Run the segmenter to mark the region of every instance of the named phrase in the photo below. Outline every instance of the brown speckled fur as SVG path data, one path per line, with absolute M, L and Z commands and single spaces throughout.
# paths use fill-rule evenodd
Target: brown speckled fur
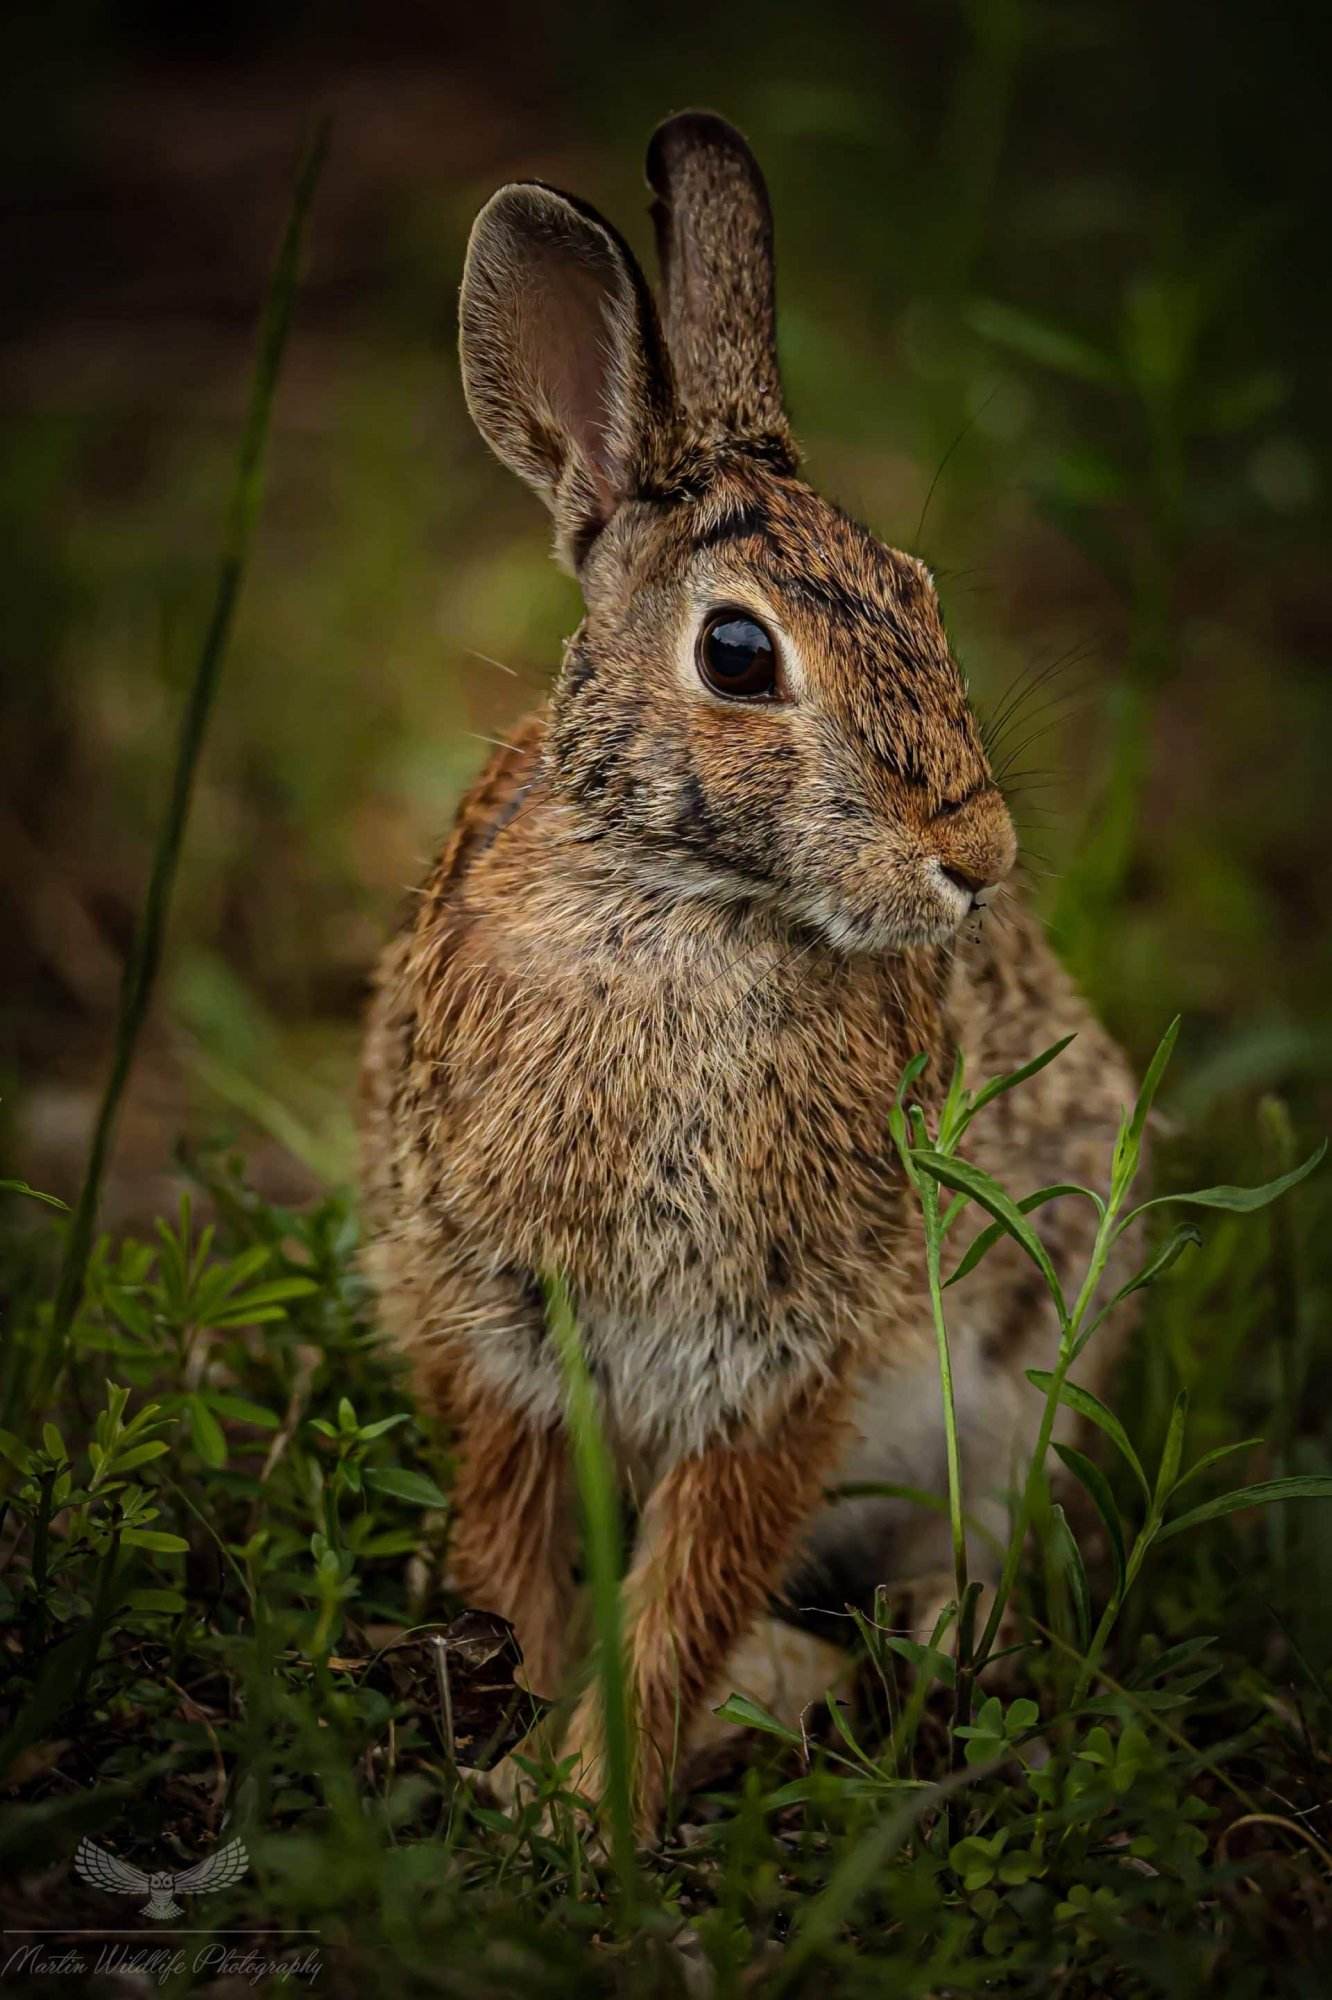
M 679 1733 L 782 1578 L 796 1602 L 813 1578 L 922 1576 L 944 1563 L 937 1521 L 885 1500 L 821 1509 L 820 1489 L 836 1477 L 942 1487 L 942 1432 L 918 1237 L 887 1133 L 887 1107 L 907 1059 L 928 1050 L 927 1091 L 939 1089 L 959 1044 L 974 1079 L 1017 1065 L 1069 1030 L 1079 1038 L 1057 1064 L 992 1107 L 974 1129 L 973 1155 L 1019 1194 L 1050 1181 L 1103 1177 L 1129 1076 L 1019 905 L 996 926 L 956 880 L 995 887 L 1012 868 L 1016 844 L 923 566 L 883 545 L 801 482 L 782 403 L 773 336 L 771 230 L 761 178 L 742 140 L 719 121 L 693 113 L 662 128 L 648 157 L 666 273 L 664 338 L 646 285 L 616 233 L 585 207 L 536 184 L 502 190 L 477 218 L 460 312 L 464 381 L 478 426 L 553 510 L 558 554 L 578 572 L 587 606 L 550 701 L 489 764 L 379 976 L 362 1077 L 369 1257 L 388 1330 L 412 1358 L 422 1399 L 457 1426 L 461 1455 L 454 1573 L 468 1597 L 516 1620 L 536 1686 L 559 1686 L 572 1587 L 560 1372 L 545 1333 L 538 1273 L 564 1275 L 626 1483 L 644 1507 L 628 1643 L 641 1729 L 640 1810 L 652 1822 Z M 1022 1370 L 1052 1359 L 1053 1315 L 1012 1246 L 1000 1246 L 955 1298 L 955 1361 L 970 1500 L 996 1516 L 1036 1408 Z M 736 605 L 765 623 L 782 658 L 777 700 L 736 702 L 709 692 L 694 666 L 695 633 L 716 605 Z M 1067 1202 L 1045 1212 L 1053 1255 L 1071 1270 L 1089 1247 L 1089 1209 Z M 570 1737 L 595 1782 L 596 1717 L 585 1701 Z

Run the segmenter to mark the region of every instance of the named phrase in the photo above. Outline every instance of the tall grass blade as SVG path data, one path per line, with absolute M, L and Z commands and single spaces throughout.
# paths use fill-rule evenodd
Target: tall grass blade
M 261 497 L 263 464 L 277 380 L 292 318 L 306 224 L 327 148 L 327 124 L 321 124 L 300 162 L 287 223 L 263 311 L 257 357 L 213 600 L 181 725 L 167 810 L 158 838 L 148 890 L 122 980 L 112 1064 L 99 1107 L 82 1184 L 69 1228 L 54 1306 L 47 1369 L 58 1369 L 82 1294 L 107 1159 L 120 1106 L 157 975 L 195 775 L 229 639 Z
M 622 1627 L 621 1586 L 622 1563 L 621 1522 L 617 1483 L 567 1286 L 559 1279 L 545 1283 L 547 1321 L 559 1355 L 565 1379 L 567 1423 L 584 1525 L 585 1560 L 590 1590 L 606 1758 L 606 1798 L 612 1861 L 618 1882 L 626 1931 L 631 1927 L 640 1899 L 634 1835 L 633 1792 L 633 1751 Z

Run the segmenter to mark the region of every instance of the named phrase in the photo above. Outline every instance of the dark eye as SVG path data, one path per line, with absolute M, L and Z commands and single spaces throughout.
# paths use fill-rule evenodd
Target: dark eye
M 735 608 L 713 612 L 702 626 L 697 647 L 698 670 L 705 684 L 723 696 L 757 698 L 771 697 L 776 689 L 777 655 L 774 643 L 765 629 L 751 616 Z

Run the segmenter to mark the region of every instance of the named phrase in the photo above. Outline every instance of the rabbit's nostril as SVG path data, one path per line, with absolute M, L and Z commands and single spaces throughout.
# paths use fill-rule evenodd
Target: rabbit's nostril
M 969 873 L 951 864 L 940 863 L 941 871 L 948 880 L 961 891 L 974 899 L 980 892 L 992 885 L 987 878 Z

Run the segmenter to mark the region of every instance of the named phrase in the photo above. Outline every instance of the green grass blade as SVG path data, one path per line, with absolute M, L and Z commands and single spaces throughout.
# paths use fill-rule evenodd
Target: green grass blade
M 322 125 L 301 160 L 286 227 L 263 311 L 258 352 L 214 596 L 179 733 L 168 806 L 158 838 L 148 890 L 122 980 L 113 1059 L 99 1107 L 81 1188 L 70 1225 L 53 1310 L 49 1368 L 58 1366 L 81 1299 L 106 1164 L 119 1109 L 160 964 L 169 908 L 198 764 L 227 647 L 261 495 L 263 461 L 278 376 L 292 318 L 306 223 L 327 148 L 327 128 Z
M 621 1518 L 617 1482 L 568 1289 L 562 1279 L 545 1283 L 547 1320 L 564 1372 L 568 1430 L 584 1525 L 585 1559 L 591 1597 L 597 1674 L 601 1700 L 606 1758 L 606 1799 L 612 1859 L 619 1887 L 624 1925 L 630 1930 L 639 1904 L 639 1885 L 634 1834 L 633 1795 L 633 1749 L 622 1625 L 621 1583 L 622 1567 Z

